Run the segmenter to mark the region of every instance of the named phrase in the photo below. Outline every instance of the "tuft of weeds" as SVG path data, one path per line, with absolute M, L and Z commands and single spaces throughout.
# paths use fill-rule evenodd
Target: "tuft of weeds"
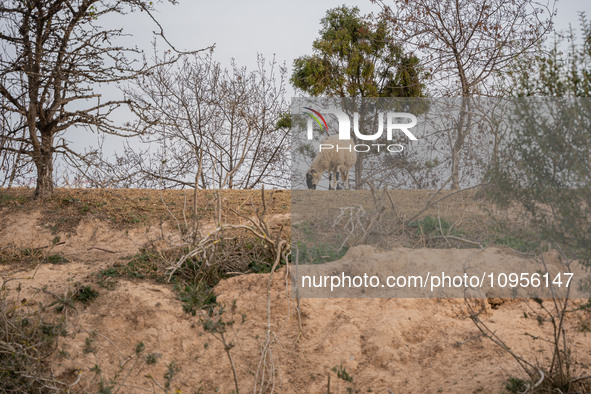
M 464 236 L 465 232 L 461 229 L 456 227 L 445 218 L 427 216 L 422 219 L 414 221 L 408 224 L 409 228 L 414 230 L 416 236 L 421 236 L 426 238 L 443 235 L 446 236 Z
M 56 235 L 61 232 L 71 231 L 73 226 L 74 228 L 77 222 L 74 218 L 65 217 L 61 217 L 53 224 L 47 224 L 43 227 L 51 231 L 52 235 Z
M 61 205 L 66 206 L 79 203 L 80 201 L 80 199 L 79 198 L 75 198 L 71 196 L 63 196 L 60 200 Z
M 525 380 L 519 378 L 513 377 L 509 377 L 507 380 L 505 387 L 506 391 L 510 393 L 522 393 L 526 392 L 529 388 L 529 386 Z
M 353 378 L 347 371 L 344 366 L 341 364 L 332 368 L 332 371 L 336 373 L 338 379 L 339 379 L 347 383 L 353 384 Z M 350 386 L 346 387 L 347 394 L 348 393 L 355 393 L 359 392 L 359 391 L 355 389 L 354 386 Z M 328 384 L 328 392 L 330 392 L 330 379 L 329 377 Z
M 50 365 L 47 361 L 55 349 L 57 337 L 63 333 L 63 327 L 59 324 L 55 324 L 46 318 L 42 310 L 29 309 L 25 303 L 21 303 L 17 295 L 17 300 L 8 297 L 9 292 L 5 281 L 0 290 L 0 380 L 3 392 L 57 392 L 66 391 L 67 387 L 64 383 L 59 381 L 52 375 Z
M 192 315 L 195 316 L 198 310 L 206 309 L 210 310 L 216 306 L 216 297 L 211 288 L 201 282 L 194 284 L 186 283 L 182 285 L 176 282 L 175 287 L 179 300 L 183 303 L 183 311 Z
M 90 286 L 78 284 L 73 287 L 68 288 L 63 295 L 54 293 L 50 291 L 45 287 L 43 289 L 44 292 L 52 296 L 55 300 L 48 305 L 49 308 L 55 306 L 55 312 L 63 313 L 67 315 L 69 311 L 75 309 L 75 302 L 79 302 L 86 305 L 99 296 L 99 293 Z
M 234 341 L 237 337 L 236 318 L 239 314 L 241 318 L 240 323 L 243 324 L 247 316 L 243 313 L 238 313 L 237 309 L 236 300 L 234 300 L 231 305 L 230 309 L 226 310 L 224 306 L 220 305 L 215 308 L 210 309 L 209 313 L 204 313 L 199 316 L 204 330 L 209 333 L 221 343 L 228 358 L 235 385 L 235 392 L 239 393 L 239 383 L 234 362 L 232 357 L 231 350 L 236 346 Z
M 210 249 L 204 254 L 198 254 L 185 259 L 170 278 L 170 282 L 174 284 L 178 299 L 182 301 L 184 311 L 193 315 L 203 308 L 209 312 L 217 305 L 213 289 L 220 281 L 238 272 L 245 273 L 255 273 L 270 272 L 274 261 L 273 252 L 264 241 L 239 234 L 231 239 L 228 232 L 225 237 L 214 243 Z M 160 259 L 157 264 L 161 275 L 166 267 L 163 262 L 175 262 L 191 252 L 187 247 L 168 250 L 160 255 Z
M 440 235 L 440 231 L 439 222 L 438 218 L 435 218 L 430 216 L 426 216 L 425 218 L 411 222 L 407 227 L 415 229 L 417 235 L 425 234 L 426 235 Z M 441 218 L 441 227 L 444 231 L 449 230 L 451 226 L 449 222 L 445 218 Z
M 47 306 L 51 307 L 55 306 L 54 310 L 59 313 L 63 313 L 67 315 L 68 311 L 75 309 L 74 301 L 73 297 L 74 293 L 70 290 L 67 290 L 65 294 L 62 296 L 48 292 L 46 289 L 45 291 L 55 297 L 55 301 L 54 301 Z
M 140 341 L 136 346 L 135 351 L 136 355 L 142 354 L 145 349 L 145 345 L 144 343 Z
M 69 263 L 69 260 L 68 260 L 63 256 L 59 254 L 52 254 L 47 256 L 44 260 L 45 263 L 53 264 L 56 265 Z
M 88 304 L 99 296 L 99 293 L 90 286 L 86 285 L 83 285 L 78 288 L 73 297 L 73 299 L 80 302 L 84 304 Z
M 92 331 L 89 335 L 89 336 L 85 338 L 85 344 L 82 350 L 84 354 L 94 353 L 96 350 L 94 346 L 94 344 L 96 337 L 96 332 Z
M 122 218 L 122 222 L 125 224 L 129 224 L 133 225 L 141 223 L 145 223 L 148 222 L 148 217 L 145 215 L 140 215 L 132 213 L 129 213 Z
M 108 275 L 105 275 L 104 271 L 94 273 L 96 280 L 97 285 L 103 288 L 108 290 L 112 290 L 115 288 L 116 284 L 116 280 L 114 280 L 112 276 Z
M 24 248 L 10 247 L 0 248 L 0 265 L 10 265 L 14 264 L 20 267 L 34 265 L 38 264 L 43 261 L 43 253 L 40 249 L 36 248 Z
M 506 246 L 510 248 L 524 253 L 531 252 L 535 251 L 539 246 L 539 242 L 533 241 L 526 238 L 513 236 L 514 235 L 505 235 L 501 237 L 496 237 L 493 244 Z
M 144 248 L 130 258 L 130 257 L 125 258 L 128 264 L 117 264 L 101 271 L 95 274 L 96 282 L 102 287 L 112 289 L 115 284 L 114 278 L 141 279 L 149 279 L 154 280 L 160 283 L 164 283 L 166 279 L 163 272 L 161 260 L 156 252 L 152 250 Z
M 588 321 L 582 318 L 581 317 L 579 321 L 578 330 L 581 332 L 591 332 L 591 323 Z
M 170 390 L 171 386 L 172 383 L 175 376 L 180 370 L 181 369 L 177 366 L 175 361 L 173 359 L 167 366 L 167 370 L 164 375 L 164 386 L 166 390 Z
M 341 365 L 333 367 L 332 369 L 336 374 L 338 378 L 346 382 L 352 383 L 353 381 L 353 377 L 346 371 L 345 367 L 341 364 Z
M 4 206 L 16 204 L 20 205 L 24 205 L 29 199 L 24 196 L 20 195 L 13 195 L 5 193 L 0 193 L 0 206 Z
M 152 365 L 156 364 L 158 360 L 161 356 L 161 354 L 157 353 L 151 353 L 147 355 L 146 354 L 145 360 L 148 365 Z
M 158 255 L 155 251 L 148 249 L 142 249 L 136 254 L 132 258 L 125 267 L 119 268 L 121 276 L 122 276 L 134 279 L 152 279 L 163 284 L 166 280 L 164 274 L 160 266 L 160 260 Z
M 272 268 L 272 264 L 268 261 L 254 260 L 248 265 L 248 269 L 250 272 L 257 273 L 270 273 Z
M 339 250 L 338 245 L 323 244 L 325 243 L 313 245 L 309 243 L 297 242 L 299 250 L 299 256 L 301 261 L 307 264 L 322 264 L 324 263 L 338 260 L 346 254 L 348 247 L 345 246 Z

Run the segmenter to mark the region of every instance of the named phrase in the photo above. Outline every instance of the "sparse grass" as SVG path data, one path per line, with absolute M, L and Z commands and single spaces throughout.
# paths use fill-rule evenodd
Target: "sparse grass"
M 84 285 L 79 287 L 73 297 L 74 299 L 75 300 L 84 304 L 88 304 L 99 296 L 99 293 L 91 287 L 87 285 Z
M 22 205 L 26 203 L 28 199 L 25 196 L 21 195 L 17 195 L 10 193 L 4 192 L 0 192 L 0 206 L 4 206 L 15 205 L 19 204 Z
M 145 349 L 145 345 L 144 343 L 140 341 L 136 346 L 135 351 L 136 355 L 138 355 L 142 353 Z
M 109 289 L 114 288 L 115 283 L 114 279 L 118 278 L 137 279 L 143 279 L 154 280 L 159 283 L 165 283 L 166 279 L 163 273 L 159 257 L 153 250 L 142 248 L 139 252 L 132 256 L 127 258 L 127 264 L 117 264 L 101 271 L 95 274 L 96 282 L 102 287 Z
M 6 246 L 8 247 L 0 248 L 0 265 L 16 265 L 20 267 L 26 267 L 38 264 L 43 261 L 43 250 L 36 248 L 21 248 Z
M 62 296 L 56 296 L 56 300 L 49 304 L 48 306 L 51 307 L 55 306 L 54 310 L 59 313 L 68 313 L 68 311 L 75 309 L 75 305 L 72 292 L 68 291 Z
M 509 377 L 506 383 L 505 388 L 509 393 L 524 393 L 529 387 L 529 386 L 525 380 L 519 378 L 513 377 Z
M 355 389 L 353 382 L 353 377 L 350 375 L 342 364 L 339 365 L 332 368 L 332 370 L 337 376 L 337 378 L 347 383 L 351 384 L 351 386 L 347 386 L 346 389 L 347 393 L 355 393 L 359 392 L 359 391 Z M 328 385 L 328 388 L 327 390 L 330 394 L 330 379 Z
M 205 308 L 210 317 L 215 316 L 212 310 L 219 307 L 211 290 L 221 279 L 228 277 L 228 272 L 270 272 L 271 262 L 268 258 L 262 242 L 243 239 L 238 242 L 225 240 L 219 243 L 219 248 L 214 251 L 220 254 L 219 263 L 209 270 L 198 257 L 188 259 L 171 280 L 186 312 L 194 314 Z M 125 261 L 96 274 L 97 283 L 103 288 L 114 288 L 117 278 L 124 278 L 140 280 L 168 281 L 165 272 L 166 265 L 162 258 L 162 252 L 152 247 L 148 247 Z M 318 246 L 308 243 L 308 249 L 300 248 L 300 261 L 322 262 L 336 260 L 342 257 L 347 251 L 346 247 L 338 251 L 338 242 L 334 247 L 330 239 L 321 238 Z M 441 227 L 437 217 L 430 216 L 414 222 L 416 230 L 421 229 L 424 233 L 438 235 L 441 229 L 457 234 L 466 234 L 467 239 L 484 234 L 473 234 L 463 228 L 455 229 L 454 219 L 441 219 Z M 78 214 L 101 215 L 113 208 L 111 202 L 94 202 L 76 198 L 59 202 L 66 208 L 75 208 Z M 155 212 L 146 206 L 146 211 L 130 211 L 121 216 L 113 215 L 113 223 L 120 225 L 144 224 L 156 220 Z M 528 248 L 527 239 L 521 239 L 517 236 L 505 235 L 495 238 L 494 233 L 489 239 L 492 244 L 506 245 L 519 250 L 522 245 Z M 42 251 L 33 249 L 13 249 L 9 251 L 22 260 L 40 261 L 43 257 Z M 145 354 L 142 342 L 134 348 L 141 362 L 151 365 L 158 361 L 160 354 L 156 353 Z M 332 370 L 341 381 L 352 383 L 352 378 L 342 365 Z M 145 196 L 137 199 L 138 204 L 162 205 L 158 197 Z M 60 331 L 56 326 L 46 325 L 41 327 L 43 334 L 55 336 Z M 203 326 L 207 331 L 212 332 L 226 328 L 211 320 Z M 164 380 L 172 382 L 176 372 L 174 365 L 168 364 Z M 187 252 L 186 248 L 164 252 L 172 260 Z M 298 229 L 306 236 L 314 236 L 311 225 L 305 222 Z M 89 352 L 94 352 L 96 345 L 92 337 L 86 338 Z M 99 392 L 108 392 L 114 387 L 105 384 L 101 379 Z M 183 203 L 181 199 L 178 203 L 171 201 L 170 209 L 182 208 Z M 85 302 L 77 297 L 81 295 L 76 292 L 72 299 L 81 302 Z M 55 232 L 61 231 L 59 226 L 53 225 L 51 230 Z M 92 300 L 91 292 L 97 292 L 87 285 L 90 290 L 88 302 Z M 588 330 L 588 325 L 581 324 L 581 330 Z M 228 256 L 232 258 L 240 255 L 240 259 L 230 260 Z M 56 209 L 52 214 L 57 216 L 60 211 Z M 208 212 L 206 208 L 199 208 L 201 212 Z M 4 250 L 2 250 L 0 257 L 1 264 Z M 54 244 L 59 242 L 57 235 Z M 68 224 L 57 221 L 64 226 Z
M 164 375 L 164 386 L 166 390 L 170 390 L 171 386 L 172 383 L 175 376 L 180 370 L 181 369 L 177 366 L 175 361 L 173 359 L 167 366 L 167 370 Z
M 415 235 L 433 236 L 444 235 L 449 235 L 462 236 L 466 233 L 462 230 L 454 227 L 447 219 L 443 218 L 439 218 L 430 216 L 427 216 L 422 219 L 409 223 L 408 227 L 415 230 Z
M 48 219 L 44 227 L 51 231 L 52 235 L 56 235 L 59 233 L 72 233 L 80 221 L 81 217 L 75 217 L 70 216 L 64 217 L 59 216 L 64 213 L 61 209 L 57 209 L 48 213 L 53 217 Z
M 537 249 L 539 245 L 539 242 L 511 235 L 504 235 L 504 236 L 495 237 L 494 244 L 499 245 L 507 246 L 515 250 L 523 252 L 531 252 Z
M 222 279 L 227 278 L 230 272 L 268 273 L 271 269 L 273 260 L 270 250 L 259 240 L 237 236 L 231 240 L 224 240 L 218 243 L 208 256 L 209 264 L 204 264 L 198 256 L 187 259 L 181 267 L 177 270 L 172 278 L 178 298 L 183 302 L 183 311 L 195 315 L 198 310 L 205 309 L 210 310 L 217 305 L 213 289 Z M 165 256 L 166 261 L 177 261 L 184 254 L 188 253 L 188 249 L 178 249 Z
M 305 236 L 309 237 L 314 236 L 314 231 L 310 224 L 311 223 L 305 222 L 307 221 L 303 221 L 293 225 L 293 227 L 297 229 Z
M 54 264 L 65 264 L 69 262 L 65 257 L 59 254 L 52 254 L 47 256 L 44 260 L 45 263 Z
M 583 332 L 587 333 L 591 332 L 591 324 L 589 321 L 582 318 L 580 318 L 578 326 L 578 330 L 581 332 Z
M 211 288 L 201 282 L 202 283 L 190 284 L 186 284 L 182 285 L 178 283 L 175 286 L 178 298 L 183 304 L 183 311 L 192 315 L 195 316 L 198 310 L 207 309 L 209 310 L 217 305 L 216 302 L 216 297 Z
M 230 365 L 235 385 L 235 392 L 239 393 L 239 382 L 231 351 L 235 346 L 235 340 L 237 336 L 237 316 L 241 316 L 240 324 L 244 323 L 246 319 L 246 314 L 237 312 L 236 300 L 233 300 L 229 310 L 226 310 L 225 306 L 221 305 L 211 309 L 205 314 L 200 314 L 200 320 L 204 330 L 208 332 L 222 344 Z
M 75 303 L 79 302 L 86 305 L 98 297 L 99 293 L 91 287 L 87 285 L 76 284 L 76 285 L 67 289 L 64 294 L 57 294 L 49 291 L 44 286 L 43 291 L 53 297 L 54 301 L 47 305 L 51 307 L 55 306 L 54 310 L 57 312 L 66 314 L 71 310 L 76 309 Z
M 41 207 L 42 213 L 41 223 L 48 225 L 56 232 L 66 232 L 73 231 L 83 217 L 90 216 L 104 220 L 119 228 L 129 228 L 140 225 L 156 225 L 164 218 L 170 218 L 169 209 L 176 217 L 182 217 L 182 210 L 187 206 L 192 206 L 192 192 L 180 190 L 134 189 L 74 189 L 56 188 L 53 197 L 40 204 L 33 199 L 34 190 L 25 188 L 14 188 L 10 189 L 0 189 L 0 207 L 10 207 L 15 210 Z M 247 215 L 254 214 L 254 208 L 260 204 L 260 192 L 256 190 L 222 190 L 223 210 L 231 219 L 232 215 L 229 208 L 234 208 Z M 290 209 L 290 191 L 277 191 L 273 197 L 273 204 L 269 205 L 270 214 L 288 213 Z M 213 207 L 209 204 L 215 191 L 206 190 L 199 193 L 197 204 L 199 214 L 207 216 L 213 215 Z M 167 204 L 169 210 L 161 202 L 162 197 Z M 254 204 L 247 204 L 251 199 Z
M 139 215 L 132 213 L 130 213 L 126 215 L 121 219 L 123 224 L 129 224 L 133 225 L 141 223 L 147 223 L 148 219 L 147 215 Z
M 161 356 L 161 354 L 157 353 L 151 353 L 147 355 L 146 354 L 145 360 L 148 365 L 152 365 L 156 364 L 158 360 Z
M 141 249 L 127 264 L 127 265 L 120 268 L 122 276 L 134 279 L 151 279 L 161 283 L 165 282 L 165 278 L 159 267 L 159 257 L 155 251 L 148 249 Z
M 345 245 L 340 251 L 338 245 L 322 244 L 313 244 L 309 242 L 303 242 L 299 241 L 297 245 L 299 249 L 299 261 L 303 264 L 320 264 L 338 260 L 346 254 L 348 249 Z
M 114 278 L 121 276 L 116 268 L 111 267 L 107 269 L 93 274 L 96 280 L 97 285 L 108 290 L 113 290 L 116 285 L 116 281 Z
M 353 377 L 346 371 L 345 367 L 341 364 L 341 365 L 333 367 L 332 369 L 336 374 L 338 378 L 346 382 L 353 382 Z
M 83 353 L 87 354 L 92 353 L 94 353 L 96 350 L 94 346 L 95 336 L 91 334 L 89 336 L 85 338 L 85 344 L 83 348 Z
M 52 376 L 50 365 L 47 361 L 55 346 L 55 342 L 58 336 L 63 334 L 63 327 L 50 321 L 41 310 L 28 309 L 19 299 L 9 301 L 8 292 L 4 282 L 0 291 L 0 383 L 2 392 L 60 392 L 66 390 L 66 385 Z

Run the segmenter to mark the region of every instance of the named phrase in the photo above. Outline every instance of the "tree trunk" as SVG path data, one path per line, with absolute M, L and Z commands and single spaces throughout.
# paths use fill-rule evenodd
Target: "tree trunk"
M 459 135 L 452 149 L 452 179 L 451 190 L 459 190 L 459 176 L 460 164 L 459 166 L 461 147 L 462 149 L 462 144 L 460 141 Z
M 471 117 L 469 101 L 469 97 L 462 97 L 462 108 L 461 108 L 459 121 L 457 127 L 457 134 L 455 142 L 452 148 L 452 179 L 451 190 L 458 190 L 460 187 L 460 155 L 466 138 L 469 133 L 471 125 Z
M 357 160 L 355 166 L 355 190 L 359 190 L 363 188 L 363 181 L 362 177 L 363 171 L 363 162 L 365 157 L 365 153 L 357 153 Z
M 35 193 L 35 199 L 45 199 L 51 197 L 53 194 L 53 151 L 52 136 L 51 135 L 42 134 L 42 142 L 40 147 L 40 151 L 34 158 L 35 165 L 37 170 L 37 183 Z

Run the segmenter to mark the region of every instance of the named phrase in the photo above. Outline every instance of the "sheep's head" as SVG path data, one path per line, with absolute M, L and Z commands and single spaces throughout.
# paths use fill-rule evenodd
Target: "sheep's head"
M 315 189 L 321 178 L 322 174 L 320 173 L 314 169 L 310 169 L 306 174 L 306 179 L 307 187 L 310 189 Z

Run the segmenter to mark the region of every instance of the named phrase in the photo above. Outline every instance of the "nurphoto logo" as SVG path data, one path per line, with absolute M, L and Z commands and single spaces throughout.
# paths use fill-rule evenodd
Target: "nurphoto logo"
M 405 148 L 400 144 L 377 143 L 383 136 L 385 130 L 386 136 L 386 142 L 392 142 L 395 132 L 403 132 L 409 140 L 414 141 L 418 140 L 410 129 L 417 125 L 417 120 L 416 116 L 410 113 L 402 112 L 379 112 L 377 115 L 377 131 L 372 134 L 365 134 L 360 131 L 359 124 L 360 116 L 358 112 L 353 112 L 353 122 L 351 122 L 351 117 L 343 111 L 335 107 L 325 109 L 321 112 L 308 107 L 303 108 L 310 112 L 302 112 L 308 116 L 307 127 L 307 139 L 312 141 L 314 133 L 314 124 L 318 125 L 321 132 L 325 133 L 330 135 L 328 125 L 326 120 L 322 113 L 326 114 L 333 114 L 338 119 L 338 136 L 339 140 L 353 140 L 352 135 L 352 131 L 357 141 L 374 141 L 373 144 L 364 143 L 347 145 L 346 147 L 336 146 L 334 144 L 322 143 L 319 146 L 319 151 L 336 149 L 337 151 L 342 149 L 353 150 L 356 152 L 368 152 L 373 149 L 379 152 L 384 150 L 393 153 L 400 152 Z

